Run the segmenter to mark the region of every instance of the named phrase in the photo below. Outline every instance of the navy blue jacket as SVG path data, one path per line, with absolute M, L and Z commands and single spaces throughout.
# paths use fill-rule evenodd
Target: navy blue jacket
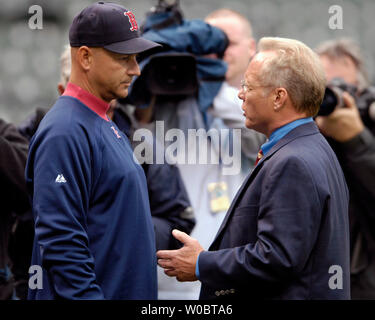
M 26 173 L 27 183 L 32 200 L 35 223 L 35 234 L 32 263 L 43 267 L 43 289 L 29 290 L 29 299 L 53 299 L 57 298 L 80 299 L 157 299 L 156 261 L 154 233 L 150 212 L 147 188 L 144 172 L 140 165 L 134 162 L 132 150 L 128 139 L 116 126 L 113 122 L 104 120 L 78 100 L 68 96 L 61 96 L 43 119 L 30 144 Z
M 244 182 L 237 194 L 209 250 L 201 253 L 199 257 L 200 279 L 202 283 L 200 299 L 231 298 L 282 299 L 350 299 L 348 200 L 348 191 L 341 168 L 334 153 L 314 123 L 308 123 L 295 128 L 280 140 L 263 158 Z
M 178 167 L 167 163 L 159 164 L 154 163 L 150 164 L 142 164 L 146 177 L 149 196 L 151 213 L 154 226 L 156 245 L 156 250 L 166 250 L 175 249 L 181 247 L 181 243 L 172 236 L 172 230 L 177 229 L 190 234 L 195 224 L 194 213 L 185 187 L 180 173 Z M 132 135 L 138 126 L 136 120 L 125 107 L 119 104 L 114 111 L 113 119 L 112 120 L 117 126 L 128 137 L 133 149 L 135 144 L 132 140 Z M 37 129 L 40 122 L 48 111 L 49 109 L 37 108 L 32 115 L 19 124 L 18 130 L 30 141 Z

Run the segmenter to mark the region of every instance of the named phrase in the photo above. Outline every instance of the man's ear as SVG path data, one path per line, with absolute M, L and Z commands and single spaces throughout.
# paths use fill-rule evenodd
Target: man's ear
M 250 60 L 256 53 L 256 43 L 255 39 L 251 38 L 250 41 L 249 46 L 249 50 Z
M 82 68 L 86 71 L 87 71 L 90 69 L 93 59 L 93 52 L 89 47 L 85 46 L 81 46 L 77 51 L 76 56 L 77 61 Z
M 288 98 L 288 93 L 286 89 L 284 88 L 276 88 L 274 94 L 274 110 L 277 111 L 281 111 L 281 110 L 285 105 Z

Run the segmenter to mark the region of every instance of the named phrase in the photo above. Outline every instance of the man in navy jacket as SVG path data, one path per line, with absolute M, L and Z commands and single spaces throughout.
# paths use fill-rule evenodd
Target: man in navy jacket
M 209 250 L 205 252 L 196 240 L 177 230 L 173 231 L 174 236 L 186 245 L 179 250 L 158 252 L 158 263 L 164 268 L 167 275 L 174 276 L 181 281 L 193 281 L 199 279 L 202 284 L 200 299 L 237 298 L 276 299 L 350 299 L 348 212 L 348 191 L 342 171 L 334 153 L 314 123 L 312 118 L 318 111 L 325 91 L 325 76 L 318 57 L 312 50 L 299 41 L 279 38 L 262 38 L 259 43 L 259 52 L 252 60 L 246 72 L 239 96 L 242 100 L 246 126 L 265 134 L 268 139 L 259 152 L 256 167 L 246 179 L 237 194 Z
M 35 229 L 32 263 L 36 269 L 42 267 L 43 279 L 29 289 L 29 299 L 157 299 L 155 239 L 144 172 L 140 165 L 133 159 L 133 153 L 128 139 L 106 115 L 111 100 L 126 97 L 133 77 L 141 74 L 135 55 L 159 45 L 141 38 L 132 12 L 117 4 L 99 2 L 86 8 L 74 18 L 69 34 L 71 48 L 72 64 L 70 80 L 64 93 L 43 119 L 30 144 L 26 173 L 27 184 L 32 200 Z

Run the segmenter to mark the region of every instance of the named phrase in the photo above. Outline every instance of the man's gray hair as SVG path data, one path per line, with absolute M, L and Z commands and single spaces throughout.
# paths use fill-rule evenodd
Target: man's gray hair
M 263 65 L 261 75 L 259 79 L 263 85 L 275 88 L 282 87 L 286 89 L 295 108 L 300 112 L 304 112 L 309 116 L 315 116 L 318 112 L 324 96 L 326 83 L 325 73 L 323 67 L 317 54 L 305 44 L 299 41 L 293 39 L 264 37 L 258 43 L 259 52 L 270 51 L 274 51 L 277 55 L 266 60 Z
M 348 38 L 342 38 L 340 39 L 330 40 L 323 42 L 317 46 L 315 50 L 319 56 L 325 56 L 332 60 L 345 57 L 349 57 L 355 65 L 358 71 L 357 79 L 359 91 L 362 91 L 370 85 L 368 75 L 365 69 L 364 61 L 361 52 L 360 48 L 352 39 Z
M 64 45 L 64 50 L 61 55 L 60 60 L 61 71 L 60 76 L 60 82 L 65 88 L 69 80 L 71 71 L 71 49 L 70 45 Z

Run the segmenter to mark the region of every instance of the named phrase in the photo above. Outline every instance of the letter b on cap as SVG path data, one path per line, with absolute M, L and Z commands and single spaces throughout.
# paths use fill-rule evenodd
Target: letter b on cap
M 126 11 L 128 12 L 124 12 L 124 15 L 128 17 L 129 21 L 129 22 L 131 25 L 131 26 L 130 30 L 132 31 L 136 31 L 138 30 L 138 26 L 134 15 L 131 11 Z

